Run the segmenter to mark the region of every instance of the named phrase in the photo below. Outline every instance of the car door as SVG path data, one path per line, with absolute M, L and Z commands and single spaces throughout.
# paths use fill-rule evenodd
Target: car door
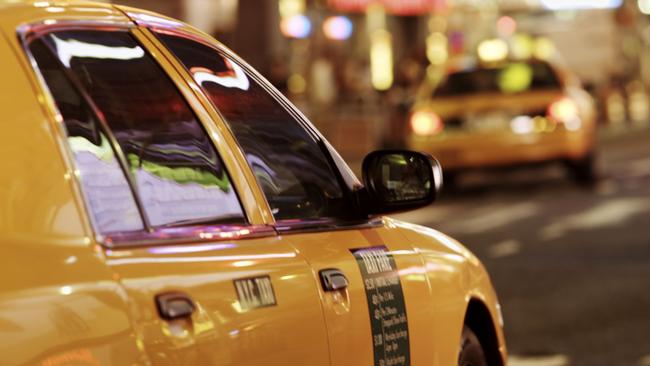
M 284 99 L 273 91 L 262 78 L 228 51 L 195 33 L 158 26 L 152 26 L 155 39 L 161 49 L 166 49 L 184 71 L 193 78 L 208 100 L 227 124 L 245 154 L 247 161 L 267 200 L 283 242 L 291 246 L 308 261 L 314 271 L 314 280 L 318 283 L 327 325 L 331 363 L 335 365 L 382 365 L 436 364 L 433 334 L 431 295 L 425 269 L 419 255 L 390 223 L 381 219 L 370 220 L 356 215 L 351 191 L 360 184 L 341 159 L 311 125 Z
M 115 25 L 96 27 L 62 21 L 28 36 L 27 49 L 35 61 L 37 69 L 54 100 L 67 134 L 67 145 L 73 158 L 97 241 L 103 245 L 105 262 L 128 293 L 138 344 L 155 365 L 244 365 L 329 364 L 326 330 L 317 287 L 309 264 L 260 217 L 245 179 L 233 156 L 232 148 L 214 126 L 204 122 L 208 117 L 172 68 L 138 36 L 138 30 Z

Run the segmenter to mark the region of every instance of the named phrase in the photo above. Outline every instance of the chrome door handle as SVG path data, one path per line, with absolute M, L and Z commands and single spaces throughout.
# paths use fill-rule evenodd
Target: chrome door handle
M 167 320 L 173 320 L 186 318 L 190 318 L 196 307 L 191 298 L 186 294 L 179 292 L 169 292 L 167 293 L 160 294 L 155 297 L 156 305 L 161 318 Z
M 329 292 L 342 290 L 347 288 L 349 284 L 347 279 L 343 273 L 343 272 L 337 269 L 324 269 L 319 272 L 321 283 L 323 287 L 324 291 Z

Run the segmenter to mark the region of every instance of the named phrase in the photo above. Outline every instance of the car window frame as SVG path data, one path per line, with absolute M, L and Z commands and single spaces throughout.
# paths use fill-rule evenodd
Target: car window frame
M 228 48 L 218 42 L 212 42 L 202 35 L 176 27 L 150 21 L 136 20 L 138 24 L 144 27 L 148 31 L 148 35 L 155 40 L 156 46 L 164 50 L 178 64 L 185 77 L 194 85 L 193 90 L 201 96 L 224 123 L 225 127 L 236 143 L 240 151 L 244 151 L 229 125 L 225 123 L 226 119 L 210 99 L 205 90 L 195 82 L 190 72 L 171 50 L 158 38 L 157 33 L 185 38 L 210 48 L 235 62 L 275 101 L 279 104 L 318 145 L 337 181 L 344 197 L 352 202 L 353 209 L 359 214 L 359 218 L 346 219 L 340 218 L 300 219 L 274 220 L 274 226 L 279 233 L 297 233 L 336 230 L 355 229 L 382 226 L 383 222 L 381 218 L 361 216 L 362 210 L 356 197 L 358 193 L 363 187 L 354 174 L 339 155 L 338 159 L 342 161 L 339 164 L 333 155 L 338 154 L 324 137 L 301 111 L 296 108 L 287 98 L 274 87 L 255 69 Z M 268 207 L 268 201 L 262 193 L 263 198 Z M 346 180 L 345 174 L 354 178 Z M 350 172 L 342 172 L 341 168 L 345 168 Z M 259 183 L 255 180 L 254 184 L 259 187 Z M 246 163 L 247 168 L 250 169 L 250 165 Z
M 74 177 L 65 177 L 73 180 L 78 200 L 83 201 L 77 206 L 82 210 L 82 214 L 94 236 L 95 241 L 106 248 L 113 249 L 148 246 L 169 245 L 210 241 L 225 239 L 231 240 L 274 236 L 278 234 L 274 226 L 262 224 L 250 224 L 250 214 L 240 198 L 240 188 L 235 180 L 231 178 L 231 183 L 237 195 L 244 218 L 244 223 L 232 224 L 216 224 L 182 225 L 170 227 L 152 227 L 149 223 L 138 193 L 126 168 L 122 164 L 125 158 L 121 149 L 109 127 L 105 132 L 113 149 L 116 153 L 120 168 L 125 175 L 145 230 L 139 231 L 101 234 L 94 219 L 87 195 L 77 174 L 70 174 Z M 16 31 L 21 52 L 29 64 L 28 72 L 37 79 L 36 92 L 45 98 L 45 111 L 50 122 L 57 126 L 55 136 L 62 153 L 64 162 L 73 173 L 77 171 L 77 164 L 71 148 L 67 142 L 67 131 L 63 123 L 62 115 L 29 47 L 31 41 L 57 31 L 70 30 L 115 31 L 127 32 L 138 44 L 169 77 L 170 81 L 208 136 L 229 177 L 237 171 L 222 158 L 216 142 L 205 122 L 171 75 L 176 71 L 165 67 L 152 53 L 151 49 L 143 43 L 135 32 L 138 28 L 136 24 L 123 22 L 74 20 L 68 19 L 54 22 L 42 21 L 19 26 Z M 106 128 L 105 122 L 97 112 L 91 97 L 82 88 L 78 88 L 77 81 L 64 70 L 69 80 L 87 104 L 103 129 Z

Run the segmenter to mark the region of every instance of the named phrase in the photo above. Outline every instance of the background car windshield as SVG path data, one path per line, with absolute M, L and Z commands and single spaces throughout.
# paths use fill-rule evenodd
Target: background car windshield
M 553 69 L 546 62 L 522 62 L 520 63 L 509 63 L 495 68 L 478 68 L 449 74 L 446 79 L 433 93 L 433 97 L 447 97 L 486 93 L 518 93 L 530 91 L 554 89 L 560 89 L 561 85 Z
M 339 180 L 324 152 L 326 147 L 317 137 L 306 130 L 297 119 L 237 63 L 210 47 L 182 37 L 160 34 L 160 38 L 171 51 L 179 58 L 208 96 L 228 124 L 238 141 L 270 205 L 276 220 L 295 219 L 311 219 L 350 216 Z
M 127 32 L 77 30 L 51 33 L 32 43 L 32 49 L 42 70 L 48 50 L 58 57 L 58 65 L 46 73 L 46 80 L 63 115 L 69 136 L 69 143 L 75 153 L 77 164 L 81 171 L 81 181 L 91 202 L 103 202 L 100 206 L 91 204 L 94 211 L 113 205 L 124 204 L 118 197 L 102 201 L 99 197 L 105 190 L 91 188 L 95 181 L 110 181 L 103 163 L 106 154 L 113 153 L 105 133 L 111 133 L 118 143 L 121 155 L 150 224 L 160 226 L 204 221 L 217 222 L 244 222 L 244 216 L 235 191 L 211 140 L 179 92 L 165 73 Z M 80 90 L 87 94 L 98 117 L 87 117 L 87 107 L 82 102 L 70 107 L 66 94 L 71 88 L 65 77 L 76 81 Z M 103 119 L 106 126 L 103 131 L 98 127 L 97 118 Z M 112 168 L 113 173 L 118 165 L 113 159 Z M 123 220 L 117 215 L 113 220 Z M 74 107 L 75 113 L 68 112 Z M 75 116 L 84 112 L 82 117 Z

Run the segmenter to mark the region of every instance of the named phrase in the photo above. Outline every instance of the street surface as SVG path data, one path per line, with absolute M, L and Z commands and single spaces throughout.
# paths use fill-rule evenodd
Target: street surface
M 650 132 L 642 131 L 604 139 L 600 143 L 601 182 L 593 189 L 581 188 L 567 179 L 561 166 L 478 177 L 466 176 L 457 192 L 449 193 L 437 203 L 425 209 L 395 216 L 400 219 L 432 227 L 456 238 L 478 255 L 489 271 L 503 307 L 508 346 L 511 356 L 511 366 L 523 365 L 618 366 L 650 365 Z

